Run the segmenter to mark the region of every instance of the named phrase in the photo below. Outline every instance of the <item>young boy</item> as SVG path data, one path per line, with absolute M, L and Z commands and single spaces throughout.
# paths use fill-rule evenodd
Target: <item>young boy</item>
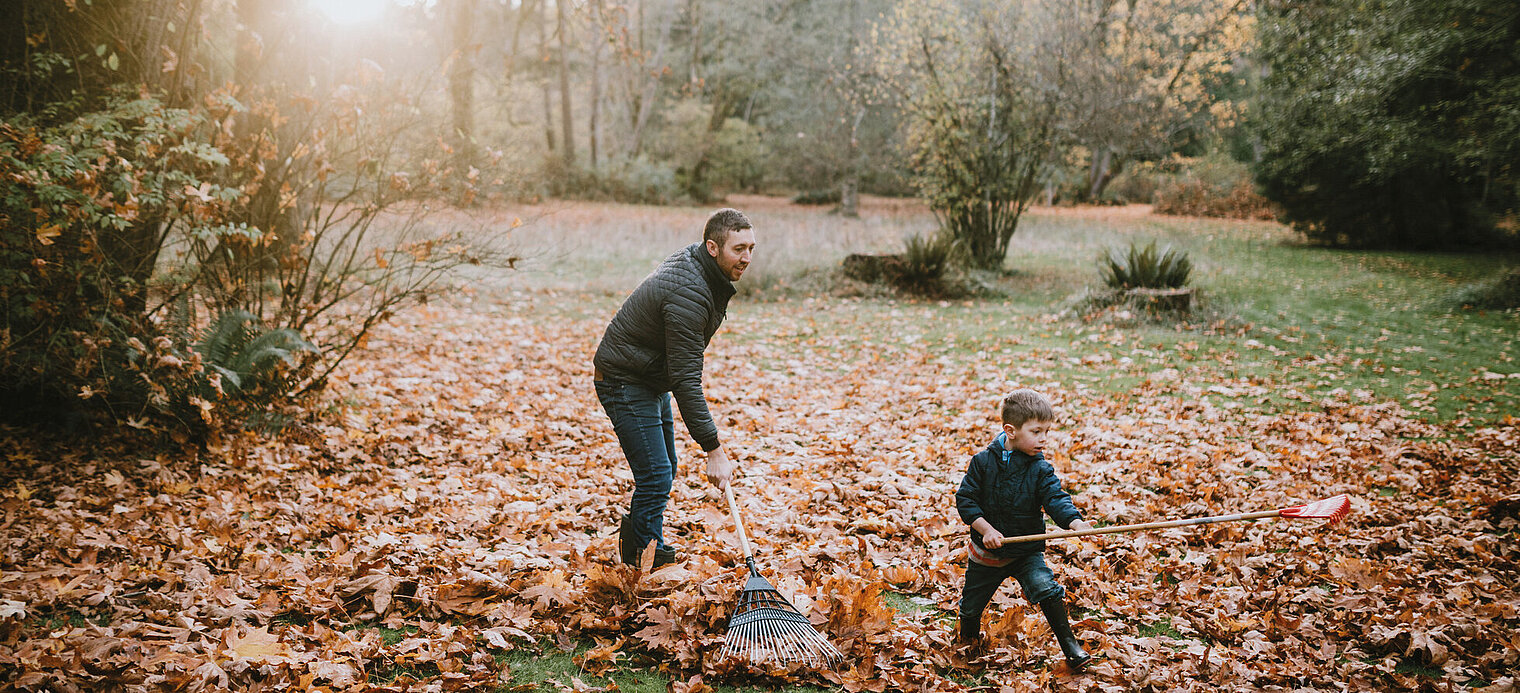
M 1020 389 L 1006 396 L 1001 406 L 1002 431 L 986 449 L 972 458 L 955 497 L 960 517 L 970 526 L 969 555 L 963 592 L 959 607 L 961 641 L 969 644 L 979 641 L 981 614 L 1004 579 L 1012 577 L 1018 580 L 1028 601 L 1039 605 L 1055 634 L 1069 667 L 1076 672 L 1091 660 L 1073 634 L 1068 621 L 1064 588 L 1056 584 L 1043 556 L 1044 541 L 1007 543 L 1005 537 L 1045 533 L 1043 510 L 1062 527 L 1074 530 L 1091 529 L 1064 490 L 1051 464 L 1041 454 L 1055 416 L 1048 399 L 1029 389 Z

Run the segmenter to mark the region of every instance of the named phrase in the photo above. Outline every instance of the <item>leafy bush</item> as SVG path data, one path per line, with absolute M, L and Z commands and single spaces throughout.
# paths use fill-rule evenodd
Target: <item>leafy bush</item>
M 561 157 L 549 157 L 545 162 L 543 178 L 549 183 L 549 194 L 560 198 L 603 200 L 640 204 L 675 204 L 691 201 L 679 185 L 674 168 L 641 155 L 633 158 L 619 158 L 608 161 L 596 170 L 567 170 Z
M 1126 251 L 1114 248 L 1106 252 L 1099 262 L 1099 270 L 1105 285 L 1115 289 L 1145 288 L 1156 289 L 1180 288 L 1186 285 L 1192 269 L 1192 264 L 1186 253 L 1168 248 L 1158 253 L 1154 240 L 1153 241 L 1142 248 L 1131 242 Z
M 1155 213 L 1187 216 L 1269 220 L 1276 219 L 1276 212 L 1270 201 L 1258 194 L 1251 182 L 1244 180 L 1238 181 L 1226 188 L 1212 186 L 1203 181 L 1194 179 L 1174 181 L 1160 186 L 1154 193 L 1154 209 Z
M 51 127 L 37 127 L 22 119 L 0 123 L 0 339 L 0 407 L 13 416 L 51 418 L 66 411 L 83 410 L 128 419 L 181 410 L 171 397 L 197 369 L 149 317 L 150 280 L 168 227 L 193 222 L 200 198 L 219 199 L 229 192 L 200 178 L 227 160 L 219 150 L 193 138 L 203 120 L 189 111 L 166 108 L 154 98 L 112 98 L 103 109 Z
M 892 281 L 900 288 L 910 292 L 931 295 L 944 294 L 947 289 L 945 280 L 948 272 L 959 260 L 959 243 L 951 234 L 941 231 L 926 237 L 917 234 L 906 241 L 902 263 Z
M 1248 166 L 1221 152 L 1215 152 L 1201 157 L 1173 156 L 1162 160 L 1139 163 L 1130 167 L 1117 178 L 1107 191 L 1113 201 L 1123 203 L 1152 203 L 1156 213 L 1190 216 L 1266 220 L 1275 219 L 1277 211 L 1274 205 L 1256 192 Z
M 1266 65 L 1254 119 L 1263 149 L 1255 174 L 1266 196 L 1282 205 L 1285 219 L 1312 240 L 1343 246 L 1401 248 L 1514 245 L 1520 238 L 1494 221 L 1520 205 L 1520 141 L 1520 62 L 1513 59 L 1520 32 L 1512 1 L 1427 2 L 1423 0 L 1373 0 L 1364 3 L 1272 1 L 1260 8 L 1259 54 Z
M 838 204 L 842 198 L 841 190 L 837 187 L 831 188 L 800 191 L 793 196 L 790 201 L 794 204 L 803 205 L 815 205 Z
M 1456 306 L 1490 310 L 1512 310 L 1520 308 L 1520 267 L 1513 267 L 1488 280 L 1474 283 L 1462 288 L 1453 299 Z

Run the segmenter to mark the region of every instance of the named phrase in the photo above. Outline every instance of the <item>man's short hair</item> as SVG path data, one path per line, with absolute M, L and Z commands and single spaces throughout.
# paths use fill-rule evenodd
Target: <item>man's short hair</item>
M 1007 395 L 1002 401 L 1001 416 L 1003 423 L 1019 427 L 1029 421 L 1052 422 L 1056 418 L 1051 403 L 1042 395 L 1030 389 L 1019 389 Z
M 720 248 L 725 245 L 728 235 L 734 231 L 753 228 L 751 223 L 747 216 L 738 210 L 730 208 L 723 208 L 712 213 L 706 222 L 703 239 L 715 241 Z

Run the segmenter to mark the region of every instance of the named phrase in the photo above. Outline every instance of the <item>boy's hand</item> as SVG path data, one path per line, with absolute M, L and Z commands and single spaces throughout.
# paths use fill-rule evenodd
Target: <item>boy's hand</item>
M 989 531 L 983 533 L 982 540 L 983 545 L 989 549 L 996 549 L 1001 547 L 1006 538 L 997 529 L 989 529 Z
M 1084 520 L 1079 519 L 1072 522 L 1069 527 L 1070 531 L 1084 531 L 1094 529 L 1093 525 Z
M 727 486 L 732 477 L 734 463 L 729 459 L 725 447 L 720 446 L 706 453 L 706 470 L 705 474 L 708 481 L 721 490 Z

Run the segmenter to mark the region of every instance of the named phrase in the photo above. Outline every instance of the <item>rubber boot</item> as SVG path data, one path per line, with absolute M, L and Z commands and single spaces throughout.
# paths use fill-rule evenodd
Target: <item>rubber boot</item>
M 1073 672 L 1081 670 L 1092 658 L 1083 648 L 1080 642 L 1073 633 L 1069 624 L 1067 610 L 1063 597 L 1052 597 L 1039 604 L 1058 641 L 1068 666 Z
M 958 638 L 958 642 L 962 644 L 971 645 L 978 643 L 981 638 L 980 615 L 970 618 L 962 617 L 959 624 Z

